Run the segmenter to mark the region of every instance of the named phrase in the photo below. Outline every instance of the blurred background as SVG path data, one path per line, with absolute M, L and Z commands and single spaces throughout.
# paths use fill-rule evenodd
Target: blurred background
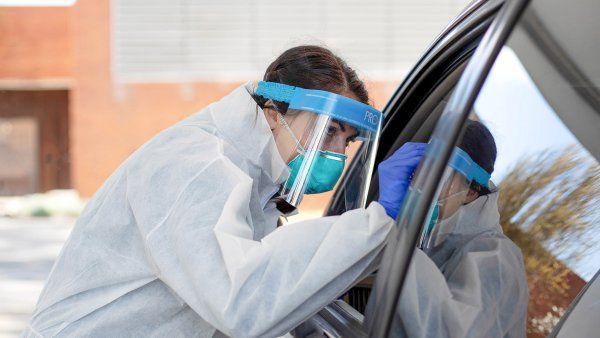
M 327 46 L 349 62 L 367 82 L 374 105 L 381 109 L 420 55 L 442 29 L 467 4 L 468 0 L 308 0 L 302 1 L 220 0 L 0 0 L 0 192 L 0 337 L 16 336 L 25 326 L 49 271 L 77 216 L 86 202 L 122 161 L 156 133 L 223 96 L 245 81 L 260 79 L 268 64 L 284 50 L 299 44 L 317 44 Z M 329 199 L 329 194 L 305 200 L 302 206 L 305 215 L 319 215 Z

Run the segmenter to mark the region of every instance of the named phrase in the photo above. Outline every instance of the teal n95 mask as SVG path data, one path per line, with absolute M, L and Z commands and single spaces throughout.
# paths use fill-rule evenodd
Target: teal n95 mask
M 342 174 L 347 156 L 344 154 L 323 150 L 316 150 L 317 154 L 314 155 L 315 159 L 312 163 L 305 194 L 316 194 L 326 192 L 332 190 Z M 285 118 L 280 114 L 282 124 L 296 143 L 299 153 L 288 165 L 290 169 L 290 176 L 286 182 L 288 190 L 296 180 L 306 156 L 306 151 L 285 120 Z

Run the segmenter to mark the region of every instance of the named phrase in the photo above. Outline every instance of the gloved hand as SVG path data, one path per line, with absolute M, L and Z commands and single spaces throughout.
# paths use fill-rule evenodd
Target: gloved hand
M 379 186 L 379 198 L 378 202 L 384 207 L 388 215 L 394 219 L 396 218 L 407 190 L 410 183 L 410 179 L 425 153 L 427 143 L 415 143 L 407 142 L 391 156 L 387 159 L 379 164 L 378 168 Z

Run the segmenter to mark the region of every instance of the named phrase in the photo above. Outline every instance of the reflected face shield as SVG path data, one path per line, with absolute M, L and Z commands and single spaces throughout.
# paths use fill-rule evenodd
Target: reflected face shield
M 419 244 L 420 248 L 427 252 L 439 245 L 465 220 L 465 203 L 473 181 L 484 187 L 488 188 L 490 184 L 490 179 L 491 175 L 473 161 L 469 155 L 461 149 L 456 147 L 448 165 L 445 171 L 436 195 L 435 201 L 429 211 L 428 221 L 423 230 Z
M 304 194 L 317 194 L 334 189 L 347 166 L 349 149 L 360 146 L 367 147 L 367 152 L 370 160 L 362 167 L 372 175 L 374 158 L 382 121 L 382 113 L 368 105 L 338 94 L 320 90 L 311 90 L 278 83 L 260 81 L 254 94 L 265 99 L 289 104 L 287 112 L 279 117 L 286 133 L 293 142 L 295 148 L 286 160 L 289 168 L 289 174 L 280 191 L 280 198 L 295 208 L 301 203 Z M 370 180 L 359 182 L 359 189 L 365 197 Z

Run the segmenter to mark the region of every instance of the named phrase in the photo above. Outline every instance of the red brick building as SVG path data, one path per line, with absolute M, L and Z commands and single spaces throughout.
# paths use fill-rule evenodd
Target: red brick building
M 37 149 L 25 151 L 30 157 L 37 152 L 36 159 L 25 161 L 28 166 L 36 166 L 23 175 L 13 172 L 1 172 L 4 190 L 1 195 L 28 193 L 59 188 L 74 188 L 84 196 L 90 196 L 120 163 L 140 145 L 154 134 L 226 94 L 245 80 L 210 82 L 205 81 L 117 83 L 112 77 L 111 64 L 111 5 L 109 0 L 78 1 L 73 7 L 0 7 L 0 57 L 2 61 L 0 68 L 0 116 L 5 126 L 26 118 L 31 126 L 39 135 L 34 143 Z M 370 82 L 371 92 L 376 106 L 382 106 L 399 81 L 389 82 Z M 22 160 L 21 156 L 0 153 L 0 161 L 15 163 Z M 35 181 L 26 184 L 22 180 Z M 26 131 L 19 135 L 32 134 Z

